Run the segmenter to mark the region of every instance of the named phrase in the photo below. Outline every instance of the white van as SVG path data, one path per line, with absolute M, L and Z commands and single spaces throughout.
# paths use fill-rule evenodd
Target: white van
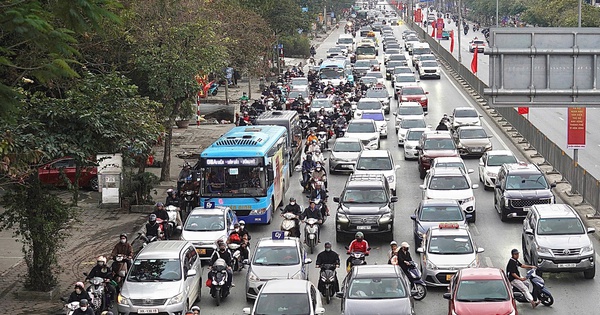
M 340 46 L 345 46 L 348 52 L 353 52 L 354 50 L 354 39 L 352 35 L 350 34 L 341 34 L 338 39 L 337 41 L 337 45 Z

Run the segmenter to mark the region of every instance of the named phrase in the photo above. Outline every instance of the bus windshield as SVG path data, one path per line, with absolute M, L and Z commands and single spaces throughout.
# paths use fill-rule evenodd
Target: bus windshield
M 324 68 L 320 70 L 320 74 L 319 75 L 320 79 L 342 79 L 344 74 L 344 73 L 343 69 L 335 68 Z
M 266 196 L 266 172 L 263 166 L 236 166 L 233 167 L 229 166 L 210 166 L 205 168 L 204 173 L 204 182 L 202 186 L 202 195 L 209 197 L 223 196 L 232 197 L 259 197 Z

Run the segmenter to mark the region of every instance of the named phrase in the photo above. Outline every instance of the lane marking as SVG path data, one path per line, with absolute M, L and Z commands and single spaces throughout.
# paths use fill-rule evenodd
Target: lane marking
M 478 236 L 481 235 L 476 225 L 474 223 L 471 228 L 470 226 L 470 228 L 474 230 L 474 234 Z
M 491 258 L 488 256 L 486 256 L 485 259 L 487 267 L 488 267 L 492 268 L 493 266 Z

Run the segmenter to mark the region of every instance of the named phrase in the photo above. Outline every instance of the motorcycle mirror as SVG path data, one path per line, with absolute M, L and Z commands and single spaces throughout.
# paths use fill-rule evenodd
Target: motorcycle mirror
M 304 260 L 304 264 L 308 264 L 312 263 L 312 259 L 310 258 L 305 258 Z
M 420 247 L 418 248 L 417 249 L 417 253 L 423 253 L 424 251 L 425 250 L 421 247 Z
M 344 246 L 344 247 L 347 251 L 349 248 L 348 246 Z

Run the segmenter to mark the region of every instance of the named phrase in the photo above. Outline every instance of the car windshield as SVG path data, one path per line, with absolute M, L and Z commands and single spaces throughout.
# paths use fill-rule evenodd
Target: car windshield
M 347 132 L 350 133 L 373 133 L 377 131 L 372 123 L 352 123 L 352 122 L 348 125 Z
M 438 66 L 437 62 L 433 61 L 426 61 L 421 63 L 421 66 L 425 68 L 428 67 L 438 67 Z
M 195 214 L 191 214 L 187 219 L 184 228 L 185 231 L 223 231 L 225 228 L 225 221 L 223 215 L 215 215 Z
M 363 112 L 362 119 L 372 119 L 375 121 L 384 121 L 385 119 L 383 113 L 379 112 L 375 113 L 364 113 Z
M 548 185 L 545 177 L 541 174 L 530 174 L 532 175 L 524 174 L 520 174 L 516 175 L 509 175 L 506 180 L 506 190 L 533 190 L 548 189 Z
M 380 109 L 381 109 L 382 105 L 381 102 L 377 101 L 359 101 L 357 105 L 357 109 L 365 110 Z
M 538 221 L 537 230 L 537 235 L 566 235 L 581 234 L 585 234 L 585 230 L 583 225 L 581 221 L 577 218 L 542 218 Z
M 459 109 L 454 112 L 454 117 L 465 117 L 474 118 L 478 117 L 478 113 L 475 110 L 471 109 Z
M 344 193 L 342 200 L 345 203 L 386 203 L 388 199 L 385 193 L 382 189 L 370 189 L 364 188 L 366 189 L 347 189 Z
M 306 99 L 308 98 L 308 92 L 304 91 L 292 91 L 288 93 L 288 98 L 292 98 L 294 99 L 299 97 L 300 96 L 301 96 Z
M 392 170 L 392 163 L 389 157 L 361 157 L 357 163 L 356 170 Z
M 398 67 L 394 68 L 394 72 L 395 74 L 406 73 L 412 74 L 413 73 L 411 68 L 407 67 L 403 66 L 405 67 Z
M 500 166 L 504 164 L 509 164 L 518 162 L 515 156 L 511 155 L 489 155 L 488 158 L 487 162 L 487 166 Z
M 455 206 L 424 206 L 421 210 L 419 218 L 420 221 L 440 222 L 451 221 L 464 221 L 463 213 L 462 209 L 457 205 Z
M 338 40 L 338 44 L 353 44 L 353 38 L 339 38 Z
M 403 119 L 401 122 L 400 127 L 401 129 L 420 128 L 425 128 L 426 126 L 426 124 L 424 120 L 420 119 Z
M 361 144 L 358 142 L 352 142 L 340 141 L 335 143 L 332 151 L 335 152 L 360 152 L 361 150 Z
M 348 299 L 367 299 L 371 300 L 376 299 L 394 299 L 407 297 L 407 293 L 404 286 L 402 284 L 400 278 L 389 278 L 353 279 L 348 288 Z
M 409 115 L 423 115 L 423 110 L 421 106 L 420 105 L 418 106 L 399 106 L 398 109 L 398 115 L 404 116 Z
M 405 142 L 406 141 L 418 141 L 421 137 L 424 132 L 425 131 L 413 131 L 409 130 L 406 136 Z
M 456 148 L 454 143 L 451 139 L 445 138 L 441 138 L 439 139 L 426 139 L 423 148 L 426 150 L 453 150 Z
M 384 52 L 388 55 L 400 54 L 400 50 L 398 49 L 386 49 L 386 52 Z
M 376 50 L 374 46 L 360 46 L 356 48 L 356 54 L 359 55 L 374 55 L 376 54 Z
M 258 246 L 254 254 L 253 264 L 257 265 L 266 266 L 277 266 L 294 265 L 298 265 L 300 262 L 298 251 L 296 247 L 286 246 L 281 246 L 277 247 L 271 246 Z
M 404 66 L 405 63 L 401 61 L 391 61 L 387 64 L 386 68 L 391 70 L 393 68 L 400 66 Z
M 463 280 L 459 283 L 455 298 L 457 301 L 464 302 L 480 302 L 507 301 L 510 299 L 505 282 L 499 278 L 495 280 Z
M 416 82 L 416 78 L 414 76 L 410 75 L 399 75 L 397 76 L 396 77 L 396 82 Z
M 262 293 L 257 297 L 255 310 L 253 314 L 258 315 L 311 315 L 310 304 L 311 304 L 307 293 Z
M 434 190 L 462 190 L 470 188 L 469 184 L 467 180 L 464 176 L 436 176 L 432 177 L 428 188 Z
M 397 43 L 392 43 L 386 46 L 386 50 L 391 48 L 394 49 L 399 49 L 400 47 L 401 46 Z
M 480 129 L 478 128 L 476 129 L 470 129 L 460 130 L 459 134 L 459 138 L 462 139 L 479 139 L 488 138 L 487 134 L 484 129 Z
M 389 95 L 386 88 L 377 88 L 375 89 L 371 89 L 367 90 L 366 95 L 365 97 L 370 98 L 387 98 Z
M 482 40 L 473 40 L 472 43 L 474 45 L 485 45 L 484 41 Z
M 389 56 L 389 61 L 405 61 L 406 59 L 405 55 L 401 54 L 394 54 Z
M 328 52 L 342 52 L 341 48 L 337 47 L 333 47 L 329 49 Z
M 370 62 L 369 60 L 358 60 L 354 65 L 355 68 L 370 68 L 371 63 Z
M 402 95 L 423 95 L 425 94 L 422 88 L 418 87 L 406 87 L 402 89 Z
M 365 77 L 361 78 L 361 81 L 365 84 L 372 84 L 377 83 L 377 78 L 373 77 Z
M 464 163 L 458 162 L 438 162 L 440 163 L 436 163 L 435 166 L 437 168 L 459 168 L 466 172 L 467 172 Z
M 294 85 L 308 85 L 308 79 L 306 78 L 292 78 L 291 80 L 291 84 Z
M 129 273 L 127 280 L 133 282 L 158 282 L 175 281 L 180 280 L 182 276 L 181 271 L 181 263 L 179 259 L 137 259 L 133 262 L 131 271 Z
M 419 56 L 419 58 L 421 61 L 432 60 L 436 60 L 436 59 L 435 55 L 424 54 L 424 55 Z
M 322 79 L 342 79 L 344 75 L 344 73 L 343 69 L 337 68 L 324 68 L 320 70 L 319 74 L 319 78 Z
M 313 99 L 313 100 L 311 104 L 311 108 L 319 109 L 322 108 L 332 108 L 333 106 L 332 102 L 330 100 L 326 99 Z
M 371 77 L 374 77 L 380 79 L 378 78 L 383 78 L 383 74 L 380 72 L 377 71 L 373 72 L 368 72 L 367 75 Z
M 431 236 L 429 240 L 428 248 L 428 252 L 434 254 L 439 254 L 443 255 L 448 254 L 470 254 L 474 252 L 472 244 L 470 240 L 467 236 L 447 235 L 441 235 L 439 236 Z
M 261 166 L 242 166 L 242 163 L 250 162 L 256 163 L 256 158 L 217 158 L 204 160 L 205 165 L 215 165 L 229 163 L 228 165 L 236 164 L 240 166 L 209 166 L 204 169 L 204 173 L 205 179 L 202 186 L 202 194 L 206 196 L 251 197 L 266 196 L 267 181 L 265 168 Z

